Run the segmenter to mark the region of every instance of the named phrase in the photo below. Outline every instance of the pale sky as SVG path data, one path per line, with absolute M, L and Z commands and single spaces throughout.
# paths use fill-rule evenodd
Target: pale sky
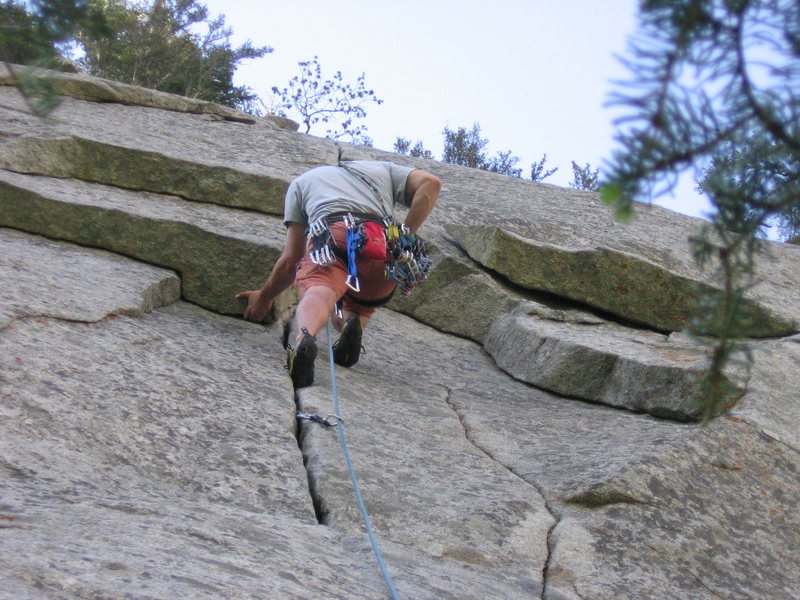
M 299 71 L 298 62 L 318 56 L 325 77 L 340 69 L 346 81 L 354 83 L 361 72 L 384 104 L 368 106 L 364 122 L 376 148 L 391 151 L 397 136 L 420 141 L 440 160 L 445 125 L 453 129 L 479 122 L 483 138 L 489 138 L 488 154 L 510 150 L 522 160 L 517 164 L 528 177 L 531 163 L 547 154 L 547 167 L 559 170 L 545 182 L 565 186 L 573 179 L 571 161 L 601 169 L 613 146 L 613 110 L 604 107 L 614 80 L 627 74 L 615 56 L 624 53 L 628 35 L 634 31 L 637 0 L 276 0 L 258 2 L 242 0 L 202 0 L 214 17 L 222 13 L 233 32 L 232 42 L 235 47 L 250 39 L 255 46 L 273 46 L 273 53 L 241 65 L 234 83 L 247 86 L 268 102 L 273 86 L 284 87 Z M 708 210 L 705 201 L 694 193 L 691 180 L 683 182 L 675 198 L 663 197 L 656 202 L 679 212 L 699 216 Z

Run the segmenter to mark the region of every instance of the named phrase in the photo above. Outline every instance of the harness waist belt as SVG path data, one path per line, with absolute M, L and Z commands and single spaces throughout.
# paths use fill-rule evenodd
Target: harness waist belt
M 368 221 L 383 224 L 384 222 L 384 217 L 367 213 L 356 213 L 349 211 L 338 211 L 322 217 L 326 222 L 330 223 L 343 221 L 347 216 L 351 216 L 358 221 Z

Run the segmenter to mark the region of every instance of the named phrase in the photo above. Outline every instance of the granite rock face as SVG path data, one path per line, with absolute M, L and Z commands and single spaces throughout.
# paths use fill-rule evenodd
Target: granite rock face
M 800 246 L 773 243 L 760 261 L 762 280 L 752 293 L 751 366 L 729 370 L 731 412 L 705 427 L 696 424 L 700 376 L 707 361 L 707 347 L 682 334 L 694 287 L 716 284 L 692 263 L 686 242 L 699 222 L 656 207 L 643 207 L 632 224 L 618 225 L 595 195 L 301 135 L 280 119 L 254 119 L 229 109 L 81 75 L 53 75 L 65 100 L 46 122 L 30 116 L 4 70 L 0 75 L 0 544 L 1 598 L 387 598 L 388 593 L 365 534 L 335 429 L 294 417 L 297 410 L 324 416 L 333 413 L 334 388 L 360 486 L 390 574 L 401 598 L 592 600 L 798 598 L 800 533 L 800 395 Z M 326 333 L 320 332 L 316 384 L 295 394 L 284 369 L 279 326 L 243 322 L 236 292 L 259 285 L 283 248 L 282 195 L 293 176 L 340 159 L 390 159 L 435 172 L 445 183 L 440 201 L 422 231 L 437 263 L 429 280 L 410 297 L 398 297 L 371 320 L 358 366 L 328 370 Z M 274 316 L 288 313 L 296 297 L 287 292 Z
M 704 369 L 711 350 L 678 333 L 667 335 L 647 330 L 639 330 L 606 321 L 581 311 L 555 310 L 530 301 L 494 321 L 485 340 L 485 347 L 500 367 L 515 377 L 539 387 L 567 396 L 648 413 L 665 418 L 690 421 L 701 417 L 702 384 Z M 729 389 L 723 403 L 733 406 L 745 393 L 747 374 L 729 366 L 727 381 Z M 580 372 L 576 373 L 575 365 L 581 365 Z M 520 348 L 530 349 L 522 354 Z
M 526 288 L 544 291 L 612 313 L 617 317 L 660 330 L 679 331 L 687 325 L 696 296 L 695 287 L 714 288 L 703 278 L 678 273 L 666 265 L 629 251 L 621 251 L 608 245 L 595 248 L 573 248 L 566 244 L 544 244 L 515 234 L 497 226 L 473 227 L 452 225 L 446 229 L 476 261 L 506 277 L 511 281 Z M 792 308 L 798 301 L 797 290 L 787 287 L 762 284 L 762 302 L 748 301 L 745 310 L 751 322 L 748 334 L 755 337 L 781 336 L 797 331 L 799 325 Z

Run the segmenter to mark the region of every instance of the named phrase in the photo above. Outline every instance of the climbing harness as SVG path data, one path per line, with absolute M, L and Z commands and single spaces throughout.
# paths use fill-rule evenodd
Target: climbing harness
M 335 418 L 335 423 L 318 415 L 312 415 L 302 412 L 297 412 L 297 418 L 309 420 L 320 424 L 326 427 L 337 427 L 340 443 L 360 513 L 377 562 L 382 575 L 393 600 L 400 600 L 392 579 L 385 565 L 360 489 L 347 444 L 344 426 L 344 421 L 340 415 L 340 406 L 333 354 L 333 344 L 330 321 L 326 322 L 326 331 L 328 342 L 329 363 L 334 413 L 326 416 Z
M 362 254 L 368 258 L 385 260 L 387 278 L 398 285 L 403 295 L 410 295 L 415 287 L 429 277 L 433 262 L 428 256 L 424 241 L 390 216 L 378 221 L 376 217 L 347 212 L 334 214 L 315 220 L 307 229 L 307 238 L 311 247 L 309 257 L 313 263 L 322 266 L 330 266 L 340 259 L 347 267 L 346 285 L 356 293 L 361 290 L 358 278 L 357 257 Z M 331 223 L 342 221 L 346 228 L 345 250 L 337 247 L 330 228 Z

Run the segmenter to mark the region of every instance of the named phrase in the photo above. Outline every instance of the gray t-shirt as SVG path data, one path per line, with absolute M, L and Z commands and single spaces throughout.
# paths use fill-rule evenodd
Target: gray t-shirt
M 313 169 L 297 177 L 290 185 L 285 196 L 284 215 L 284 223 L 297 222 L 306 225 L 332 213 L 344 211 L 371 214 L 383 217 L 392 215 L 394 202 L 406 203 L 405 196 L 406 183 L 409 173 L 414 169 L 382 161 L 348 161 L 336 166 L 324 166 Z

